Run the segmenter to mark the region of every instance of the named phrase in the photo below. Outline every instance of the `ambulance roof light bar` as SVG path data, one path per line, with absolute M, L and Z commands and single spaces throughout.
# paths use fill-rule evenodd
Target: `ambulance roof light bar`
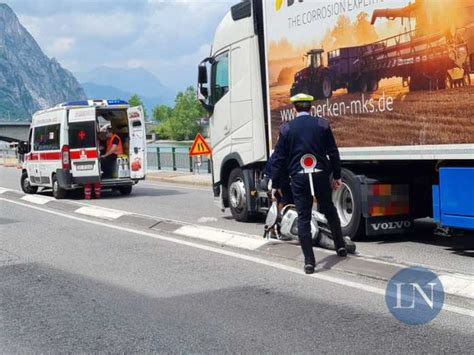
M 55 107 L 61 107 L 82 106 L 92 107 L 95 106 L 103 106 L 105 107 L 129 105 L 128 101 L 122 100 L 104 100 L 100 99 L 100 100 L 95 99 L 93 100 L 86 100 L 70 101 L 59 104 Z

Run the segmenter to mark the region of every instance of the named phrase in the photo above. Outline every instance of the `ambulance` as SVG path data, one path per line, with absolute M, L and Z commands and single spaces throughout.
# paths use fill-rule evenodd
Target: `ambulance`
M 75 189 L 80 189 L 89 184 L 119 191 L 123 196 L 131 193 L 133 185 L 145 178 L 147 165 L 146 158 L 146 136 L 143 107 L 129 107 L 128 102 L 121 100 L 86 100 L 62 103 L 52 108 L 36 112 L 33 116 L 28 140 L 20 151 L 24 156 L 22 165 L 21 184 L 22 190 L 28 194 L 35 194 L 40 187 L 52 189 L 54 197 L 58 199 L 65 198 L 68 192 Z M 122 154 L 118 155 L 110 176 L 104 177 L 100 156 L 106 148 L 105 131 L 108 127 L 121 138 L 123 149 Z

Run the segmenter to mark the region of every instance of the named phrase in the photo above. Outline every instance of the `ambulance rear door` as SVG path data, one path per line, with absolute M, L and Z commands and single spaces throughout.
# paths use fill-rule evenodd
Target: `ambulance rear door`
M 92 177 L 100 178 L 100 170 L 98 150 L 97 144 L 96 111 L 95 107 L 89 107 L 85 108 L 74 108 L 69 110 L 68 125 L 68 132 L 71 167 L 71 172 L 74 178 L 79 178 Z
M 129 152 L 131 176 L 132 179 L 144 179 L 146 174 L 147 165 L 146 156 L 146 132 L 143 108 L 140 106 L 132 107 L 127 110 L 128 114 L 130 138 L 129 143 Z

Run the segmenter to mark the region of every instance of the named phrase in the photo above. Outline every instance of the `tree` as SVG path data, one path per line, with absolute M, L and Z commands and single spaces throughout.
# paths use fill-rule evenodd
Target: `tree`
M 152 116 L 155 121 L 163 123 L 171 117 L 173 109 L 170 107 L 166 105 L 158 105 L 154 107 L 152 112 Z
M 163 105 L 155 107 L 154 112 L 154 119 L 156 112 L 156 117 L 161 118 L 165 118 L 164 121 L 160 120 L 163 123 L 157 128 L 157 132 L 160 138 L 169 138 L 175 140 L 181 140 L 192 139 L 201 129 L 199 121 L 205 115 L 205 111 L 202 107 L 197 98 L 196 90 L 192 87 L 188 87 L 184 92 L 179 92 L 176 97 L 174 108 L 170 108 Z
M 147 118 L 147 114 L 145 106 L 142 100 L 138 94 L 135 94 L 131 96 L 128 101 L 130 106 L 130 107 L 141 106 L 142 106 L 144 111 L 145 116 L 145 120 Z

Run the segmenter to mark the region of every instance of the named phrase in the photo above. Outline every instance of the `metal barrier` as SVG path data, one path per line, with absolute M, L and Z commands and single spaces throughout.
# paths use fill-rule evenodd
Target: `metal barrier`
M 211 172 L 211 161 L 207 156 L 197 157 L 189 157 L 189 147 L 148 147 L 147 152 L 147 159 L 148 169 L 155 170 L 183 171 L 209 173 Z
M 18 160 L 17 154 L 15 149 L 8 147 L 4 147 L 0 148 L 0 165 L 11 166 L 13 166 L 17 164 Z
M 184 171 L 202 173 L 210 173 L 212 164 L 210 159 L 206 156 L 198 157 L 189 157 L 189 147 L 148 147 L 147 152 L 147 157 L 148 169 L 154 170 Z M 15 149 L 9 147 L 0 148 L 0 165 L 9 165 L 16 164 L 18 157 Z

